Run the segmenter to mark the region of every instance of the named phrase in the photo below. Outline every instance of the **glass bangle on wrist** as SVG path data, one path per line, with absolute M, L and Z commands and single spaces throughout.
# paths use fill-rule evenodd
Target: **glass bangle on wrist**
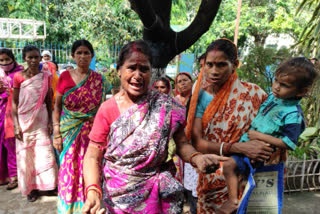
M 196 152 L 192 154 L 189 159 L 189 163 L 194 167 L 196 168 L 197 167 L 192 161 L 192 160 L 195 156 L 202 155 L 202 153 L 200 152 Z
M 220 145 L 220 156 L 223 156 L 223 146 L 225 143 L 226 142 L 222 142 Z
M 93 190 L 99 194 L 99 198 L 101 201 L 102 195 L 102 191 L 100 186 L 96 184 L 92 184 L 88 186 L 85 188 L 85 198 L 87 198 L 88 192 L 92 190 Z

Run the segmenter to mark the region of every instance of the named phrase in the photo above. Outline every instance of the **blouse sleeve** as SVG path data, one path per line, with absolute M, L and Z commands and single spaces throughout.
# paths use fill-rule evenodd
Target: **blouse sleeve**
M 93 126 L 89 135 L 90 140 L 103 145 L 105 146 L 106 142 L 107 142 L 107 138 L 109 134 L 111 124 L 120 116 L 120 113 L 116 103 L 114 99 L 111 98 L 103 103 L 100 107 L 95 117 L 94 121 Z
M 203 101 L 203 90 L 200 90 L 198 98 L 196 110 L 195 115 L 195 117 L 199 118 L 203 118 L 202 117 L 206 109 L 206 105 L 205 107 L 202 101 Z
M 93 126 L 89 135 L 90 140 L 91 140 L 98 143 L 105 144 L 110 130 L 110 125 L 107 120 L 105 113 L 105 103 L 103 103 L 99 109 L 95 117 L 94 121 Z
M 24 80 L 24 78 L 21 74 L 21 72 L 18 72 L 14 75 L 13 80 L 13 88 L 20 88 L 21 86 L 21 84 Z
M 66 82 L 66 80 L 65 82 L 66 76 L 68 71 L 64 71 L 66 72 L 63 72 L 60 76 L 56 85 L 56 91 L 60 93 L 62 95 L 64 94 L 64 90 Z

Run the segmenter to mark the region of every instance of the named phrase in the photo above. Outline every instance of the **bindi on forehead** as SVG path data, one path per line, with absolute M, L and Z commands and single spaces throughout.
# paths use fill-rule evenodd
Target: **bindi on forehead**
M 149 61 L 147 57 L 148 56 L 146 56 L 142 53 L 139 51 L 135 51 L 133 52 L 132 52 L 128 59 L 128 60 L 130 63 L 139 64 L 147 64 Z
M 212 50 L 213 54 L 217 54 L 218 50 L 217 49 L 213 49 L 215 50 Z

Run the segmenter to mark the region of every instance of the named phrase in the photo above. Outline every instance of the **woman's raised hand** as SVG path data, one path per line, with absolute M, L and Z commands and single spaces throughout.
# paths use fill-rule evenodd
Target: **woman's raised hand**
M 222 161 L 226 161 L 230 159 L 228 157 L 224 157 L 213 154 L 200 154 L 202 155 L 198 155 L 193 158 L 192 157 L 192 162 L 193 162 L 196 167 L 197 165 L 197 170 L 202 173 L 207 173 L 207 171 L 208 167 L 215 166 L 219 167 L 219 162 Z
M 100 196 L 98 192 L 94 191 L 89 191 L 87 195 L 87 197 L 84 205 L 81 212 L 83 213 L 81 214 L 101 214 L 105 212 L 105 209 L 100 209 Z

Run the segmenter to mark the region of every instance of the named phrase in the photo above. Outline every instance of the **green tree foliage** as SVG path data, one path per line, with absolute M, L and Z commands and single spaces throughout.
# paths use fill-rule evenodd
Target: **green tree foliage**
M 58 0 L 2 0 L 0 10 L 1 17 L 33 19 L 46 21 L 47 25 L 47 41 L 56 42 L 70 42 L 80 38 L 86 38 L 96 44 L 100 44 L 121 43 L 141 37 L 143 28 L 142 24 L 135 12 L 131 10 L 128 0 Z M 301 0 L 293 0 L 289 1 L 285 0 L 243 0 L 239 30 L 239 39 L 238 43 L 240 47 L 245 45 L 248 37 L 252 36 L 257 45 L 263 45 L 267 36 L 271 34 L 286 33 L 297 39 L 301 33 L 306 20 L 312 15 L 309 8 L 317 7 L 307 27 L 314 31 L 305 30 L 301 39 L 305 38 L 306 42 L 302 44 L 313 49 L 313 41 L 319 41 L 319 17 L 320 0 L 302 0 L 300 7 L 298 17 L 295 13 L 297 5 Z M 216 17 L 208 32 L 202 36 L 190 51 L 195 51 L 195 47 L 202 47 L 203 50 L 212 40 L 222 37 L 233 39 L 237 9 L 237 1 L 231 0 L 224 0 L 221 4 L 220 8 Z M 186 25 L 190 24 L 196 14 L 202 0 L 172 0 L 171 25 Z M 315 36 L 310 37 L 311 34 Z
M 86 38 L 97 44 L 103 44 L 122 43 L 125 41 L 133 40 L 142 35 L 142 25 L 135 13 L 131 10 L 127 1 L 119 0 L 114 1 L 112 0 L 101 1 L 85 0 L 78 0 L 76 1 L 66 1 L 66 3 L 60 5 L 61 15 L 58 22 L 52 24 L 52 31 L 59 35 L 60 31 L 64 35 L 68 35 L 68 41 L 70 42 L 80 38 Z
M 45 20 L 46 12 L 46 5 L 41 3 L 43 2 L 39 0 L 2 0 L 1 2 L 0 13 L 2 18 L 13 18 L 28 19 L 32 19 L 38 16 L 38 20 Z
M 127 0 L 61 0 L 2 0 L 0 10 L 1 17 L 34 19 L 39 20 L 46 21 L 47 27 L 48 41 L 57 42 L 70 42 L 80 38 L 86 38 L 95 43 L 103 44 L 117 42 L 122 43 L 126 41 L 142 37 L 142 24 L 135 12 L 131 10 L 130 6 Z M 307 18 L 306 11 L 301 9 L 298 17 L 294 14 L 298 0 L 287 1 L 285 0 L 243 0 L 241 14 L 241 18 L 239 32 L 239 46 L 243 46 L 248 36 L 253 36 L 257 44 L 263 44 L 268 35 L 276 33 L 289 33 L 293 38 L 297 38 L 301 32 Z M 197 42 L 196 46 L 206 47 L 211 41 L 217 38 L 222 37 L 233 39 L 237 9 L 237 1 L 231 0 L 223 0 L 218 13 L 209 31 Z M 188 25 L 192 21 L 198 10 L 201 0 L 172 0 L 171 24 L 176 25 Z M 305 0 L 301 8 L 320 4 L 320 0 Z M 319 23 L 319 19 L 315 21 L 311 23 Z
M 77 39 L 85 38 L 91 41 L 95 44 L 103 44 L 122 43 L 126 41 L 132 40 L 142 36 L 142 25 L 137 15 L 131 9 L 127 0 L 100 0 L 96 1 L 92 0 L 21 0 L 2 0 L 0 10 L 1 17 L 6 18 L 33 19 L 46 22 L 47 26 L 47 41 L 56 42 L 63 42 L 70 43 Z
M 248 48 L 248 54 L 244 57 L 242 66 L 238 70 L 239 77 L 243 80 L 250 82 L 255 83 L 265 90 L 265 91 L 270 92 L 270 90 L 274 76 L 274 73 L 281 62 L 286 59 L 291 55 L 289 50 L 285 48 L 281 48 L 278 50 L 274 48 L 252 45 Z
M 293 0 L 289 1 L 285 0 L 243 0 L 242 5 L 240 21 L 238 43 L 239 47 L 243 47 L 247 42 L 249 37 L 253 38 L 256 45 L 264 45 L 267 37 L 272 34 L 276 35 L 282 33 L 289 34 L 292 38 L 297 39 L 300 33 L 302 32 L 305 21 L 310 14 L 303 12 L 297 16 L 295 13 L 298 1 L 299 0 Z M 211 42 L 215 39 L 223 37 L 233 40 L 234 34 L 236 15 L 237 17 L 237 7 L 238 1 L 232 0 L 223 0 L 217 15 L 209 31 L 201 37 L 196 46 L 206 47 Z M 180 14 L 179 18 L 172 18 L 172 24 L 184 24 L 180 21 L 189 22 L 185 19 L 182 19 Z M 185 10 L 189 8 L 182 4 L 181 9 Z M 193 2 L 193 5 L 197 5 L 200 0 Z M 173 15 L 179 14 L 176 11 Z
M 312 57 L 316 57 L 314 56 L 320 57 L 320 0 L 303 0 L 299 6 L 297 10 L 298 14 L 305 13 L 310 13 L 311 15 L 310 19 L 306 19 L 303 21 L 308 20 L 304 26 L 304 28 L 300 36 L 298 44 L 299 46 L 299 50 L 306 55 Z
M 110 0 L 101 1 L 85 0 L 78 0 L 76 1 L 67 1 L 63 2 L 59 1 L 59 4 L 54 5 L 60 14 L 57 22 L 51 23 L 50 28 L 51 35 L 50 36 L 50 40 L 55 41 L 55 40 L 59 41 L 64 40 L 67 42 L 71 42 L 77 39 L 85 38 L 91 41 L 95 44 L 105 44 L 120 43 L 137 38 L 142 33 L 142 26 L 138 18 L 130 8 L 128 3 L 123 0 L 118 0 L 114 1 Z
M 47 26 L 50 27 L 50 24 L 57 22 L 59 14 L 56 5 L 59 2 L 56 0 L 2 0 L 0 10 L 0 17 L 3 18 L 29 19 L 34 19 L 40 21 L 45 21 Z M 47 28 L 47 32 L 50 36 L 51 34 L 50 28 Z
M 191 23 L 196 14 L 201 2 L 201 0 L 187 0 L 189 1 L 181 0 L 173 0 L 172 2 L 171 19 L 171 23 L 174 25 L 185 25 Z

